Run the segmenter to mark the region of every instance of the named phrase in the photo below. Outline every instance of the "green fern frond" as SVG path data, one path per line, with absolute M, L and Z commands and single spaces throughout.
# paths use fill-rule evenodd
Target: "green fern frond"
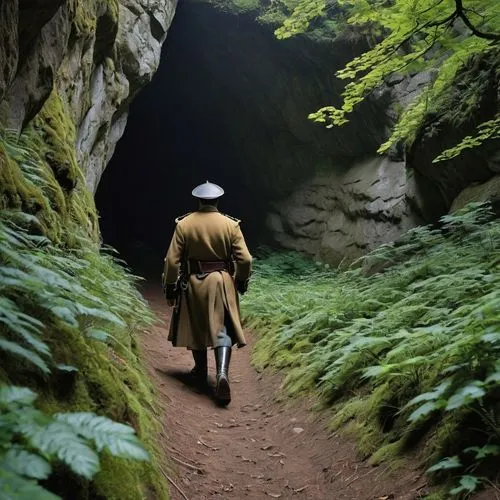
M 5 499 L 26 500 L 31 500 L 35 499 L 40 500 L 61 500 L 59 497 L 46 490 L 33 481 L 25 479 L 17 474 L 0 467 L 0 497 Z
M 52 469 L 49 463 L 43 458 L 27 451 L 23 448 L 19 446 L 13 446 L 3 455 L 0 454 L 0 469 L 9 470 L 14 473 L 24 477 L 41 480 L 48 478 Z
M 129 426 L 114 422 L 104 417 L 96 415 L 92 413 L 72 413 L 70 414 L 59 414 L 54 417 L 59 421 L 64 422 L 72 427 L 74 431 L 86 439 L 94 442 L 98 452 L 107 449 L 112 455 L 137 460 L 149 460 L 150 456 L 142 446 L 136 436 L 134 429 Z
M 4 339 L 0 338 L 0 349 L 9 354 L 11 354 L 19 357 L 38 367 L 41 371 L 47 374 L 51 372 L 47 364 L 39 355 L 34 352 L 23 347 L 17 343 Z
M 451 450 L 461 456 L 460 445 L 468 435 L 463 427 L 460 438 L 451 443 L 447 442 L 445 427 L 465 425 L 469 412 L 476 412 L 485 422 L 477 425 L 492 442 L 481 442 L 481 438 L 471 444 L 500 446 L 500 427 L 496 423 L 499 408 L 494 404 L 500 381 L 500 334 L 500 275 L 497 268 L 500 261 L 500 224 L 488 204 L 472 204 L 458 213 L 442 217 L 440 228 L 422 227 L 410 231 L 399 240 L 378 249 L 356 263 L 357 267 L 340 272 L 328 270 L 293 253 L 276 254 L 257 262 L 253 285 L 242 301 L 243 315 L 255 330 L 262 333 L 255 347 L 254 361 L 259 367 L 270 366 L 287 369 L 284 386 L 292 394 L 305 391 L 315 391 L 338 412 L 355 397 L 362 396 L 366 409 L 357 417 L 362 441 L 379 440 L 368 453 L 375 451 L 386 440 L 404 440 L 419 432 L 433 418 L 438 435 L 428 437 L 430 449 L 438 449 L 429 460 L 440 460 Z M 393 413 L 394 428 L 389 434 L 380 428 L 380 419 L 388 405 Z M 383 271 L 372 275 L 364 275 L 363 265 L 383 261 Z M 301 270 L 294 275 L 287 270 L 295 267 Z

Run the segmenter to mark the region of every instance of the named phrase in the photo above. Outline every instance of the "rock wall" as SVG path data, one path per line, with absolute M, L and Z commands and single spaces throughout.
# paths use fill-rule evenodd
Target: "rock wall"
M 470 201 L 486 199 L 483 195 L 492 191 L 489 180 L 500 172 L 500 139 L 498 130 L 496 139 L 490 139 L 480 147 L 464 150 L 459 156 L 443 162 L 433 163 L 433 159 L 444 150 L 454 146 L 467 136 L 476 136 L 478 125 L 499 116 L 500 108 L 500 50 L 497 46 L 484 55 L 477 55 L 470 59 L 460 73 L 455 83 L 446 94 L 439 110 L 428 115 L 415 140 L 407 152 L 406 159 L 407 165 L 416 172 L 418 182 L 426 188 L 422 190 L 421 206 L 426 220 L 434 221 L 438 217 L 452 208 L 458 207 L 461 203 L 453 201 L 459 196 Z M 460 195 L 465 189 L 469 194 L 464 198 Z M 471 197 L 471 186 L 477 198 Z
M 415 209 L 416 203 L 416 189 L 412 173 L 405 168 L 404 162 L 395 162 L 383 156 L 356 161 L 353 165 L 337 168 L 333 171 L 318 174 L 302 185 L 286 200 L 276 203 L 273 212 L 268 215 L 267 224 L 271 228 L 278 243 L 285 248 L 299 250 L 329 264 L 338 265 L 343 261 L 350 262 L 381 244 L 395 239 L 404 232 L 422 222 Z
M 60 111 L 74 127 L 74 138 L 69 145 L 81 171 L 86 178 L 88 188 L 94 192 L 101 175 L 112 154 L 126 124 L 128 105 L 138 90 L 149 81 L 159 64 L 161 45 L 165 39 L 176 8 L 176 0 L 3 0 L 0 5 L 0 81 L 0 126 L 20 133 L 28 131 L 37 121 L 58 121 L 58 116 L 52 116 L 46 106 L 51 96 L 60 104 Z M 61 164 L 72 163 L 73 159 L 61 158 Z M 54 170 L 62 170 L 61 165 L 54 165 Z
M 469 202 L 489 200 L 500 207 L 499 177 L 500 139 L 489 140 L 480 147 L 463 151 L 457 158 L 433 164 L 433 160 L 442 151 L 455 145 L 468 135 L 476 135 L 478 124 L 495 118 L 500 108 L 499 50 L 493 50 L 484 56 L 479 56 L 469 61 L 448 93 L 439 112 L 428 115 L 416 139 L 407 150 L 397 146 L 385 157 L 354 160 L 346 167 L 339 166 L 336 156 L 330 157 L 331 165 L 328 173 L 314 174 L 299 184 L 292 194 L 277 202 L 267 219 L 267 225 L 277 243 L 285 248 L 298 250 L 334 265 L 344 261 L 350 262 L 381 244 L 393 241 L 410 228 L 419 224 L 436 222 L 440 216 L 463 207 Z M 422 89 L 433 77 L 433 72 L 415 73 L 411 77 L 393 76 L 379 95 L 390 96 L 390 101 L 400 107 L 407 107 L 420 93 Z M 387 108 L 387 123 L 394 119 L 394 105 Z M 370 137 L 373 131 L 364 130 Z

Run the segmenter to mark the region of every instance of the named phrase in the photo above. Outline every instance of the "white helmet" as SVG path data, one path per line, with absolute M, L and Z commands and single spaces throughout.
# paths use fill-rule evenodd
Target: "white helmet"
M 195 198 L 206 200 L 211 200 L 216 199 L 220 197 L 224 194 L 224 190 L 219 186 L 215 184 L 210 182 L 208 180 L 204 183 L 199 185 L 193 189 L 192 194 Z

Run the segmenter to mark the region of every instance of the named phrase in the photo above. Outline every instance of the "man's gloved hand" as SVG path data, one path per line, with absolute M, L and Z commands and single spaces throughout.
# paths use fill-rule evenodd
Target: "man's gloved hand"
M 163 287 L 164 294 L 166 299 L 169 306 L 174 306 L 177 296 L 177 287 L 176 283 L 172 283 L 174 284 L 165 284 Z
M 235 285 L 238 292 L 242 295 L 248 290 L 248 286 L 249 280 L 242 280 L 236 279 L 235 281 Z

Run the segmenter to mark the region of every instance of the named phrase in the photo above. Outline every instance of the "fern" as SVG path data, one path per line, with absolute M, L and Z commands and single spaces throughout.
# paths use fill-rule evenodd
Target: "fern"
M 0 494 L 2 498 L 21 500 L 31 500 L 36 498 L 38 500 L 60 500 L 60 498 L 43 488 L 33 481 L 25 479 L 19 475 L 0 466 Z
M 28 479 L 46 479 L 50 474 L 52 469 L 49 460 L 57 459 L 66 464 L 74 473 L 90 480 L 99 470 L 99 459 L 93 447 L 99 452 L 105 449 L 115 456 L 137 460 L 149 460 L 150 456 L 141 445 L 132 428 L 91 413 L 63 413 L 50 417 L 32 407 L 37 395 L 27 388 L 11 386 L 0 387 L 0 470 L 8 471 L 7 479 L 12 480 L 14 474 Z M 34 449 L 38 454 L 33 453 Z
M 99 454 L 105 451 L 115 457 L 144 461 L 152 459 L 131 427 L 93 413 L 58 413 L 44 411 L 46 395 L 53 401 L 52 377 L 59 372 L 67 381 L 78 375 L 81 381 L 99 367 L 106 376 L 110 372 L 117 378 L 115 390 L 125 406 L 131 398 L 134 405 L 143 404 L 150 390 L 140 381 L 132 331 L 155 321 L 152 313 L 134 286 L 136 278 L 128 274 L 109 252 L 101 252 L 83 231 L 74 226 L 67 229 L 75 232 L 80 244 L 75 248 L 59 246 L 46 237 L 30 232 L 35 228 L 38 232 L 44 225 L 34 216 L 20 211 L 0 210 L 0 347 L 2 362 L 0 371 L 0 497 L 16 499 L 54 499 L 59 497 L 39 486 L 36 481 L 50 479 L 54 464 L 63 463 L 75 474 L 91 481 L 100 469 Z M 26 146 L 12 134 L 4 134 L 0 139 L 0 145 L 20 167 L 26 182 L 40 189 L 48 196 L 53 190 L 37 153 Z M 123 373 L 114 368 L 108 356 L 108 352 L 117 353 L 128 361 Z M 83 343 L 77 346 L 84 356 L 95 358 L 92 366 L 80 366 L 86 359 L 75 357 L 76 350 L 69 344 L 81 338 Z M 102 412 L 112 411 L 103 400 L 99 407 Z M 32 388 L 13 385 L 18 381 Z M 86 401 L 85 408 L 98 406 Z M 123 383 L 124 377 L 128 377 L 128 386 Z M 106 347 L 97 341 L 107 341 Z
M 354 394 L 364 402 L 364 410 L 357 415 L 364 453 L 370 454 L 382 447 L 386 439 L 410 441 L 433 419 L 439 421 L 437 435 L 429 436 L 429 461 L 440 461 L 452 452 L 468 466 L 457 467 L 457 471 L 471 472 L 470 459 L 478 463 L 490 460 L 500 445 L 500 432 L 494 431 L 498 410 L 495 399 L 500 383 L 500 335 L 497 328 L 500 323 L 500 224 L 487 204 L 472 204 L 457 214 L 442 217 L 440 229 L 425 227 L 412 230 L 395 243 L 385 245 L 358 261 L 355 266 L 341 272 L 300 258 L 295 254 L 276 254 L 257 262 L 253 287 L 243 300 L 243 313 L 248 324 L 264 332 L 255 347 L 254 362 L 261 367 L 269 365 L 288 369 L 284 387 L 293 394 L 306 390 L 315 390 L 342 415 Z M 380 415 L 387 401 L 391 402 L 394 430 L 388 435 L 380 428 Z M 483 429 L 483 439 L 463 428 L 470 419 L 474 419 L 474 427 Z M 456 439 L 448 438 L 450 432 L 440 434 L 439 425 L 461 430 Z M 363 270 L 372 268 L 374 262 L 384 262 L 383 271 L 369 276 Z M 469 450 L 485 448 L 493 452 L 474 456 Z
M 40 480 L 48 478 L 51 471 L 51 466 L 43 457 L 27 451 L 22 447 L 17 445 L 10 448 L 3 457 L 0 462 L 0 468 L 6 469 L 20 476 Z
M 149 460 L 149 455 L 140 444 L 133 429 L 129 426 L 114 422 L 104 417 L 99 417 L 91 413 L 75 413 L 71 414 L 62 414 L 56 415 L 56 419 L 69 425 L 81 436 L 88 440 L 92 440 L 99 452 L 106 448 L 112 455 L 138 460 Z

